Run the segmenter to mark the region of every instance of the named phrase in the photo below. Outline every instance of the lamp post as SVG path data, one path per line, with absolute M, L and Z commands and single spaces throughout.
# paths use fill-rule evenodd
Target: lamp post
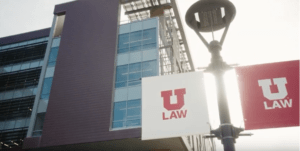
M 188 10 L 185 17 L 187 25 L 192 28 L 197 34 L 201 40 L 208 49 L 211 54 L 211 62 L 205 71 L 213 73 L 215 77 L 217 88 L 217 95 L 219 112 L 220 120 L 220 127 L 215 130 L 211 130 L 211 133 L 215 135 L 209 137 L 216 137 L 221 140 L 224 147 L 224 151 L 235 151 L 234 143 L 236 138 L 238 138 L 239 134 L 244 129 L 234 127 L 231 123 L 225 89 L 223 77 L 224 73 L 231 68 L 228 64 L 224 62 L 220 54 L 230 23 L 234 19 L 236 12 L 234 5 L 230 1 L 226 0 L 200 0 L 192 5 Z M 201 34 L 201 32 L 211 32 L 213 40 L 209 44 Z M 215 40 L 213 32 L 219 30 L 225 28 L 220 41 Z

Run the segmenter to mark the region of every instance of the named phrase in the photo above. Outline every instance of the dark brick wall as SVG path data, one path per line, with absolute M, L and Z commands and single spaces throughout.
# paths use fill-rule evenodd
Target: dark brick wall
M 141 129 L 134 129 L 118 131 L 109 131 L 110 123 L 114 71 L 114 64 L 116 47 L 118 16 L 118 0 L 83 0 L 56 6 L 55 13 L 67 12 L 63 30 L 52 87 L 41 140 L 40 147 L 92 142 L 129 138 L 136 138 L 141 136 Z

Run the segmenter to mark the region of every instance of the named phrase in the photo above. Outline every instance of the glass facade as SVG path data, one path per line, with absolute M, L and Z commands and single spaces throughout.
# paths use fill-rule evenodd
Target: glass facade
M 118 39 L 117 62 L 115 80 L 115 88 L 113 108 L 112 123 L 112 129 L 119 129 L 141 127 L 141 79 L 145 77 L 154 76 L 158 76 L 158 18 L 152 18 L 150 19 L 141 21 L 123 25 L 120 26 Z
M 54 75 L 56 62 L 59 48 L 61 38 L 59 37 L 52 39 L 52 43 L 48 61 L 47 63 L 46 72 L 44 78 L 40 96 L 39 106 L 42 105 L 45 110 L 41 111 L 37 114 L 37 118 L 35 122 L 35 126 L 32 135 L 33 137 L 37 137 L 41 136 L 42 132 L 43 123 L 44 119 L 45 113 L 47 106 L 45 108 L 45 101 L 47 105 L 48 103 L 48 102 L 51 90 L 53 78 Z
M 0 149 L 12 148 L 22 146 L 23 140 L 26 135 L 29 126 L 34 100 L 38 90 L 38 86 L 41 70 L 41 66 L 43 66 L 45 53 L 48 40 L 48 37 L 44 38 L 40 38 L 2 46 L 0 46 L 0 143 Z

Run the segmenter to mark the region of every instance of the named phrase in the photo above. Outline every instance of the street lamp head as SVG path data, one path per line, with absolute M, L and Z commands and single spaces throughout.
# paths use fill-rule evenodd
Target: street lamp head
M 186 22 L 188 26 L 195 30 L 197 30 L 200 32 L 211 32 L 219 30 L 229 25 L 234 18 L 236 13 L 236 10 L 234 6 L 230 1 L 226 0 L 199 0 L 199 1 L 193 4 L 188 10 L 185 17 Z
M 212 47 L 204 38 L 201 34 L 200 32 L 212 32 L 213 41 L 215 41 L 213 32 L 219 30 L 223 28 L 225 28 L 220 41 L 219 43 L 221 47 L 222 46 L 228 30 L 230 24 L 233 20 L 235 16 L 236 12 L 236 10 L 233 4 L 228 0 L 199 0 L 199 1 L 193 4 L 188 10 L 186 14 L 185 18 L 187 25 L 193 29 L 208 49 L 210 50 Z

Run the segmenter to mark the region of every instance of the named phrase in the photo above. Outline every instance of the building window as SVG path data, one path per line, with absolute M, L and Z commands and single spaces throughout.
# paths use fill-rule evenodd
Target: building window
M 118 54 L 130 52 L 134 52 L 138 51 L 151 49 L 155 49 L 157 45 L 157 39 L 156 28 L 152 28 L 150 29 L 142 30 L 130 33 L 122 34 L 119 35 L 118 50 Z
M 119 34 L 118 41 L 118 47 L 117 51 L 119 60 L 117 60 L 118 64 L 116 67 L 115 84 L 115 99 L 113 104 L 112 125 L 112 129 L 136 128 L 141 126 L 141 78 L 145 77 L 154 76 L 158 76 L 158 64 L 157 27 L 148 29 L 144 29 L 132 32 L 127 33 Z M 152 20 L 155 21 L 157 24 L 157 20 Z M 131 29 L 135 26 L 133 26 L 129 29 Z
M 139 99 L 135 99 L 137 100 L 132 100 L 117 102 L 114 103 L 114 108 L 113 123 L 112 127 L 115 128 L 122 128 L 140 126 L 141 124 L 141 100 Z

